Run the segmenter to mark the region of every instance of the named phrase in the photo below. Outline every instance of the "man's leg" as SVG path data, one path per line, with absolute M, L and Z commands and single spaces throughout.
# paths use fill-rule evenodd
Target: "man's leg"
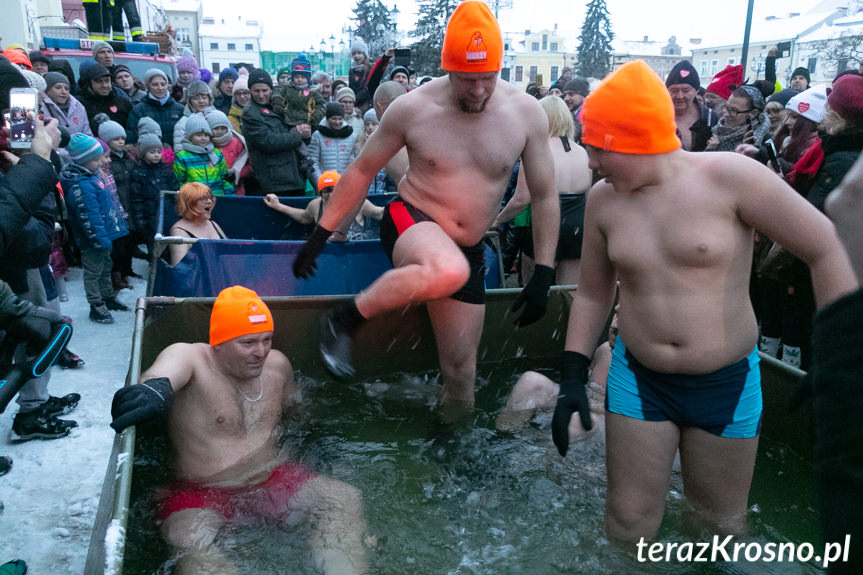
M 474 403 L 474 392 L 478 347 L 482 332 L 486 305 L 467 303 L 450 298 L 428 301 L 428 310 L 434 333 L 438 352 L 442 383 L 440 394 L 440 403 L 446 405 L 472 407 Z
M 347 483 L 317 475 L 307 481 L 290 501 L 291 509 L 307 514 L 313 530 L 309 543 L 317 569 L 327 575 L 348 575 L 369 573 L 364 539 L 368 528 L 363 515 L 362 502 L 360 491 Z
M 638 542 L 641 537 L 649 539 L 655 536 L 663 516 L 668 483 L 680 435 L 678 428 L 670 421 L 645 421 L 606 411 L 606 451 L 608 484 L 605 513 L 605 523 L 607 534 L 612 540 Z
M 215 541 L 218 534 L 225 522 L 224 518 L 214 511 L 206 509 L 186 509 L 173 513 L 164 520 L 161 527 L 162 536 L 173 548 L 178 557 L 178 575 L 224 574 L 229 575 L 238 573 L 236 566 L 224 556 Z
M 696 510 L 705 515 L 709 522 L 723 533 L 745 534 L 748 496 L 754 469 L 759 437 L 747 438 L 724 438 L 696 428 L 687 428 L 681 432 L 680 453 L 685 495 Z

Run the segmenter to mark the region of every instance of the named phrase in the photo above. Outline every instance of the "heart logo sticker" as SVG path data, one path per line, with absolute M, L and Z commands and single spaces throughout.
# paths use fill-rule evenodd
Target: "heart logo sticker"
M 112 113 L 116 113 L 118 109 L 117 106 L 116 106 L 113 105 L 109 107 L 109 109 Z
M 810 109 L 810 104 L 805 102 L 800 102 L 798 105 L 798 110 L 800 114 L 804 113 Z
M 690 73 L 690 71 L 688 70 L 681 70 L 680 73 L 681 77 L 684 78 L 688 77 L 688 76 Z

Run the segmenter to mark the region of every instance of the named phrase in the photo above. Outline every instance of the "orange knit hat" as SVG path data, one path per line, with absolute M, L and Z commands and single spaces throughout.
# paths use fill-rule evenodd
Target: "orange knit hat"
M 240 286 L 222 289 L 214 303 L 210 321 L 210 332 L 209 345 L 214 346 L 237 337 L 274 330 L 274 324 L 271 312 L 267 306 L 253 290 Z
M 478 0 L 466 0 L 455 9 L 447 26 L 441 56 L 441 68 L 446 71 L 467 72 L 496 72 L 502 70 L 503 42 L 499 25 L 487 4 Z
M 339 182 L 340 176 L 337 171 L 333 170 L 329 170 L 322 173 L 318 179 L 317 186 L 318 191 L 328 187 L 333 187 Z
M 681 148 L 681 140 L 677 137 L 673 105 L 665 85 L 643 60 L 637 60 L 626 64 L 606 77 L 602 82 L 585 100 L 582 110 L 582 142 L 591 146 L 609 151 L 632 154 L 657 154 L 669 152 Z

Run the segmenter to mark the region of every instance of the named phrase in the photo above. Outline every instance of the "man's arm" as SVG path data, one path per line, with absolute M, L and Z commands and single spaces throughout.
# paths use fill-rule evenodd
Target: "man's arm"
M 193 361 L 189 360 L 198 354 L 194 344 L 182 343 L 177 343 L 169 346 L 160 353 L 149 369 L 142 373 L 140 377 L 141 383 L 153 378 L 168 378 L 171 382 L 171 386 L 175 393 L 188 384 L 194 374 Z
M 302 142 L 300 134 L 294 130 L 290 130 L 285 127 L 275 128 L 275 123 L 271 124 L 265 121 L 260 112 L 256 113 L 243 113 L 243 135 L 246 140 L 257 148 L 261 153 L 268 154 L 280 153 L 286 150 L 298 148 Z
M 816 302 L 819 308 L 832 301 L 856 289 L 857 281 L 847 255 L 830 220 L 766 167 L 745 157 L 730 154 L 728 162 L 720 167 L 725 180 L 724 184 L 736 192 L 739 217 L 750 226 L 763 232 L 780 245 L 804 261 L 810 267 Z
M 524 106 L 525 110 L 522 116 L 528 127 L 527 141 L 522 154 L 522 160 L 519 177 L 523 174 L 529 192 L 532 211 L 534 246 L 537 264 L 554 268 L 560 221 L 559 199 L 554 186 L 554 163 L 548 144 L 548 121 L 546 115 L 535 100 Z M 529 97 L 519 96 L 525 100 Z

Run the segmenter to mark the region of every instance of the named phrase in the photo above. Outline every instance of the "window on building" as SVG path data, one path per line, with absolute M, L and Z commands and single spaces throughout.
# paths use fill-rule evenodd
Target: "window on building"
M 188 43 L 190 41 L 191 29 L 183 27 L 178 27 L 176 30 L 176 37 L 179 42 L 184 42 Z
M 729 65 L 734 65 L 735 61 L 734 58 L 728 58 L 727 63 Z
M 548 37 L 545 33 L 542 37 L 542 51 L 546 51 L 548 47 Z
M 705 59 L 700 62 L 700 76 L 705 77 L 707 76 L 707 67 L 708 63 Z
M 537 42 L 533 42 L 531 45 L 531 50 L 534 51 L 539 51 L 539 43 Z
M 213 63 L 212 66 L 212 71 L 214 74 L 218 74 L 220 71 L 220 64 L 218 63 Z
M 518 82 L 522 82 L 523 80 L 523 66 L 516 66 L 515 71 L 515 81 Z
M 536 66 L 530 66 L 529 73 L 529 81 L 531 82 L 535 82 L 538 71 L 538 67 Z
M 710 74 L 711 76 L 715 76 L 717 74 L 718 70 L 718 61 L 717 59 L 713 59 L 712 61 L 711 59 L 711 69 Z
M 551 66 L 550 73 L 550 80 L 553 84 L 558 78 L 559 73 L 558 70 L 558 66 Z
M 553 41 L 550 45 L 550 50 L 554 52 L 558 51 L 558 43 L 554 42 Z
M 501 79 L 504 81 L 509 82 L 510 80 L 510 68 L 503 68 L 501 71 Z
M 817 58 L 815 57 L 810 57 L 808 60 L 807 68 L 812 76 L 813 75 L 814 75 L 816 71 Z
M 219 48 L 218 43 L 210 43 L 210 49 L 213 50 L 218 50 Z
M 236 50 L 236 44 L 232 43 L 228 43 L 227 46 L 227 50 L 232 51 Z
M 246 43 L 245 46 L 245 50 L 248 51 L 254 51 L 254 45 L 250 43 Z

